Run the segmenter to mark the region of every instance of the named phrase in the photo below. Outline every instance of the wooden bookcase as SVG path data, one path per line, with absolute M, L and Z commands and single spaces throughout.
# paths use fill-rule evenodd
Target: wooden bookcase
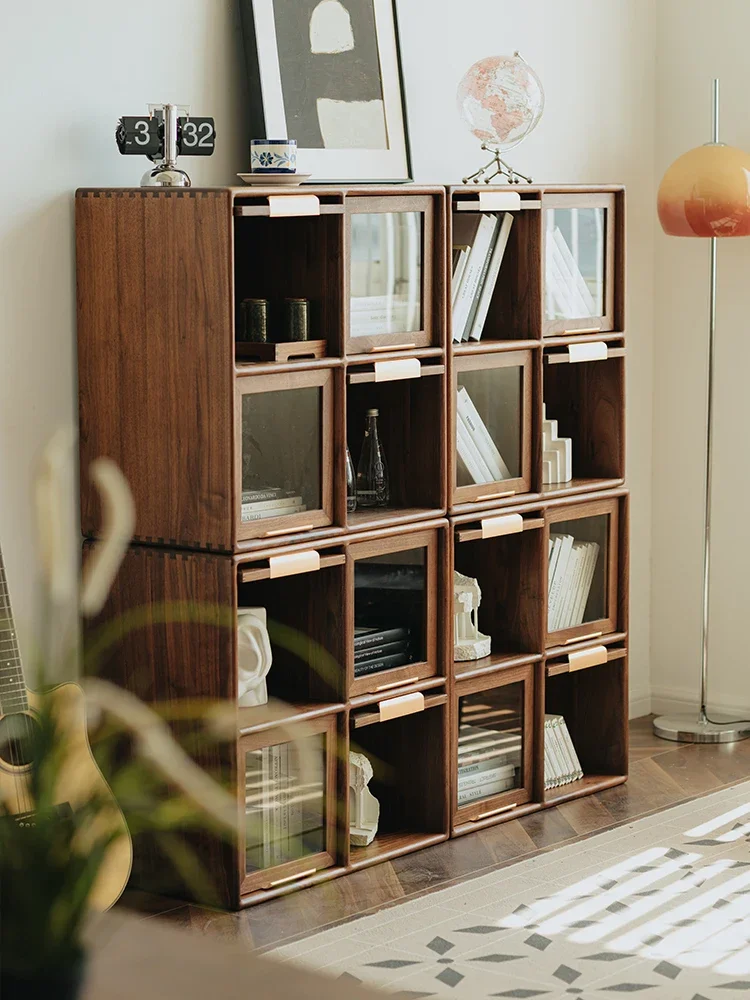
M 84 189 L 76 197 L 82 526 L 86 551 L 97 534 L 101 513 L 86 472 L 92 459 L 105 454 L 119 463 L 134 489 L 136 532 L 105 609 L 86 631 L 88 649 L 99 627 L 143 607 L 147 627 L 123 632 L 96 669 L 148 702 L 173 704 L 189 697 L 234 705 L 236 740 L 197 744 L 198 724 L 176 730 L 196 760 L 236 795 L 240 814 L 251 818 L 245 843 L 228 843 L 207 832 L 189 836 L 225 907 L 246 906 L 627 780 L 628 494 L 625 485 L 624 189 L 617 187 L 530 186 L 519 188 L 505 255 L 480 340 L 453 343 L 450 278 L 454 220 L 497 208 L 508 188 L 374 187 L 237 188 L 176 190 Z M 601 557 L 581 625 L 552 628 L 548 619 L 550 538 L 560 532 L 600 545 Z M 458 737 L 472 723 L 517 743 L 520 762 L 512 785 L 487 796 L 458 789 Z M 267 681 L 272 706 L 238 707 L 238 608 L 266 608 L 274 660 Z M 310 788 L 300 838 L 269 845 L 258 800 L 262 768 L 277 759 Z M 390 586 L 405 586 L 394 625 L 409 627 L 409 663 L 357 674 L 354 629 L 371 620 Z M 356 465 L 368 411 L 376 407 L 391 480 L 388 507 L 347 512 L 346 445 Z M 454 660 L 454 570 L 478 580 L 482 594 L 478 628 L 491 637 L 491 654 L 479 660 Z M 367 848 L 349 845 L 349 748 L 372 760 L 371 788 L 381 806 L 378 835 Z M 267 299 L 270 338 L 279 338 L 285 297 L 309 299 L 310 342 L 257 344 L 243 341 L 244 299 Z M 585 773 L 581 781 L 546 792 L 544 785 L 544 712 L 564 714 Z M 459 417 L 469 398 L 504 459 L 480 483 L 458 456 Z M 543 407 L 573 444 L 573 481 L 543 485 Z M 133 884 L 157 892 L 189 897 L 152 842 L 138 849 Z M 562 237 L 576 248 L 589 291 L 561 300 L 553 269 L 565 256 Z M 283 488 L 292 511 L 243 509 L 242 493 Z M 383 316 L 371 293 L 386 280 L 399 291 Z

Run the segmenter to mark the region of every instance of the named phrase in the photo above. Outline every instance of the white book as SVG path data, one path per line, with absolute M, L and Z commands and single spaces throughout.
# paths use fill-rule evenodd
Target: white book
M 554 729 L 553 718 L 547 717 L 545 720 L 544 735 L 545 745 L 548 755 L 550 768 L 549 773 L 545 773 L 545 784 L 550 788 L 558 787 L 562 780 L 563 770 L 562 762 L 560 761 L 559 756 L 554 738 Z
M 516 785 L 515 777 L 503 778 L 489 784 L 480 786 L 464 791 L 459 791 L 457 797 L 457 802 L 459 806 L 481 799 L 488 798 L 514 788 Z
M 550 537 L 550 548 L 548 574 L 548 591 L 552 583 L 562 544 L 562 539 L 559 535 Z
M 480 290 L 480 295 L 477 308 L 471 326 L 469 336 L 472 340 L 479 341 L 482 335 L 487 316 L 494 292 L 509 238 L 514 219 L 513 214 L 505 213 L 492 253 L 484 283 Z
M 457 393 L 457 411 L 464 421 L 470 432 L 473 440 L 493 476 L 494 481 L 501 481 L 513 478 L 473 402 L 465 386 L 458 386 Z
M 553 768 L 552 764 L 548 738 L 547 737 L 547 728 L 545 725 L 544 740 L 544 759 L 545 763 L 544 770 L 544 785 L 546 791 L 553 787 Z
M 488 759 L 489 760 L 466 764 L 459 762 L 457 770 L 459 782 L 472 776 L 479 774 L 493 771 L 497 766 L 495 761 Z
M 576 318 L 589 316 L 585 299 L 581 296 L 575 274 L 578 269 L 571 255 L 565 256 L 561 249 L 561 244 L 565 245 L 565 241 L 558 228 L 551 233 L 551 245 L 556 269 L 561 276 L 566 288 L 568 300 L 572 311 L 570 315 Z
M 559 728 L 561 739 L 569 769 L 571 781 L 579 780 L 583 775 L 580 765 L 566 721 L 561 717 Z
M 452 281 L 452 305 L 455 305 L 461 283 L 468 259 L 470 247 L 465 246 L 455 248 L 458 253 L 453 272 Z
M 571 736 L 566 723 L 563 718 L 561 726 L 566 742 L 566 744 L 572 763 L 574 778 L 573 780 L 578 780 L 583 777 L 583 770 Z
M 501 227 L 501 215 L 494 216 L 497 221 L 488 250 L 485 257 L 473 301 L 465 323 L 462 335 L 462 341 L 468 341 L 470 333 L 472 329 L 489 271 L 497 240 Z
M 241 519 L 243 523 L 275 517 L 287 516 L 305 511 L 308 508 L 303 504 L 298 504 L 278 510 L 256 511 L 246 510 L 243 504 Z
M 283 499 L 252 502 L 242 501 L 242 511 L 250 513 L 264 511 L 282 511 L 287 508 L 301 505 L 303 501 L 301 496 L 294 496 Z
M 283 791 L 282 782 L 281 746 L 274 746 L 269 748 L 270 762 L 270 811 L 271 847 L 271 867 L 283 863 L 281 839 L 281 804 Z
M 584 559 L 586 554 L 585 543 L 574 542 L 568 564 L 566 575 L 562 588 L 562 598 L 557 626 L 562 629 L 570 628 L 572 624 L 573 610 L 577 599 Z
M 456 413 L 456 446 L 458 455 L 463 462 L 475 484 L 489 483 L 493 481 L 493 475 L 480 453 L 461 415 Z
M 271 867 L 272 850 L 271 801 L 272 796 L 271 781 L 271 759 L 270 754 L 271 748 L 265 746 L 262 750 L 262 766 L 261 770 L 263 789 L 262 802 L 261 806 L 262 812 L 263 863 L 263 868 Z
M 462 774 L 459 770 L 458 779 L 458 788 L 459 792 L 464 791 L 493 782 L 515 777 L 516 767 L 512 764 L 506 764 L 494 767 L 484 771 L 476 772 L 469 774 Z
M 554 248 L 555 246 L 553 239 L 548 235 L 545 253 L 545 279 L 547 289 L 552 301 L 552 312 L 557 318 L 566 319 L 574 314 L 574 308 L 564 276 L 560 270 L 558 258 Z
M 584 570 L 578 602 L 574 614 L 575 624 L 579 625 L 583 622 L 587 605 L 600 552 L 600 547 L 597 543 L 591 542 L 587 543 L 588 549 L 588 556 Z
M 566 784 L 573 780 L 574 769 L 572 763 L 567 754 L 561 725 L 562 721 L 562 717 L 555 717 L 551 728 L 553 744 L 561 770 L 560 779 L 560 784 Z
M 561 590 L 574 540 L 572 535 L 559 535 L 562 543 L 560 553 L 549 593 L 548 610 L 548 630 L 553 633 L 558 627 L 557 622 L 561 600 Z
M 570 249 L 559 228 L 555 227 L 553 235 L 559 253 L 562 264 L 570 275 L 575 289 L 575 299 L 585 311 L 580 315 L 584 317 L 592 317 L 596 315 L 596 308 L 594 300 L 577 263 L 574 258 Z
M 453 342 L 460 342 L 477 292 L 477 288 L 485 261 L 489 253 L 499 220 L 496 215 L 483 214 L 476 230 L 453 313 Z M 454 230 L 459 224 L 455 221 Z

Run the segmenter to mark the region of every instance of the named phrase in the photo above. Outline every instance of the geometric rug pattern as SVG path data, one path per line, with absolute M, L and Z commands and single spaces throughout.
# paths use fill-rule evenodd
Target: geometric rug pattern
M 343 980 L 365 982 L 400 998 L 451 997 L 461 1000 L 496 997 L 518 1000 L 615 1000 L 630 997 L 651 1000 L 727 1000 L 750 997 L 750 783 L 744 783 L 618 828 L 338 926 L 271 951 L 272 958 L 302 964 Z

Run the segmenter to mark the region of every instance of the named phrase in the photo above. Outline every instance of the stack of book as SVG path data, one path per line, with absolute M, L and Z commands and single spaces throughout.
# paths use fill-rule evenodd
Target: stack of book
M 456 428 L 456 447 L 459 466 L 459 481 L 462 473 L 467 476 L 476 484 L 500 481 L 513 478 L 465 386 L 459 385 L 457 391 Z
M 509 212 L 501 215 L 493 213 L 474 213 L 454 216 L 453 274 L 452 285 L 453 328 L 453 342 L 473 340 L 478 342 L 481 338 L 513 222 L 513 217 Z
M 549 541 L 548 608 L 548 630 L 552 632 L 577 626 L 583 622 L 600 552 L 600 546 L 594 542 L 576 541 L 573 535 L 566 534 L 552 534 Z
M 305 747 L 304 777 L 300 767 L 299 752 L 291 744 L 280 744 L 247 753 L 246 761 L 247 864 L 251 868 L 263 869 L 276 866 L 323 849 L 325 805 L 325 763 L 323 750 Z
M 355 627 L 354 652 L 354 676 L 359 677 L 403 666 L 413 661 L 411 641 L 411 630 L 407 627 L 398 627 L 387 629 L 364 627 Z
M 259 490 L 245 490 L 242 494 L 242 502 L 241 519 L 243 523 L 252 521 L 298 513 L 306 510 L 306 506 L 303 502 L 301 496 L 297 495 L 292 491 L 286 491 L 279 487 L 270 487 Z
M 522 749 L 522 737 L 519 732 L 510 730 L 496 730 L 462 723 L 459 727 L 458 748 L 458 805 L 462 806 L 473 801 L 496 795 L 521 785 Z
M 353 296 L 351 300 L 350 333 L 351 337 L 369 336 L 391 332 L 408 332 L 418 330 L 420 325 L 421 297 L 421 289 L 417 286 L 412 296 L 398 295 Z
M 580 762 L 563 716 L 547 714 L 545 718 L 544 736 L 545 770 L 545 789 L 556 788 L 570 783 L 584 777 Z
M 543 411 L 543 485 L 552 485 L 570 482 L 573 478 L 572 459 L 572 438 L 559 437 L 558 426 L 558 420 L 548 420 L 545 405 Z
M 585 318 L 597 316 L 599 311 L 578 265 L 563 235 L 558 227 L 548 229 L 546 236 L 546 284 L 547 314 L 549 318 L 563 319 L 570 318 Z

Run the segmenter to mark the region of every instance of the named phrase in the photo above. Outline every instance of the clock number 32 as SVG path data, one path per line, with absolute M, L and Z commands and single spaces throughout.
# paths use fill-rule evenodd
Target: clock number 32
M 202 148 L 213 149 L 214 128 L 212 124 L 207 121 L 197 124 L 193 121 L 189 120 L 182 125 L 182 145 L 184 149 Z

